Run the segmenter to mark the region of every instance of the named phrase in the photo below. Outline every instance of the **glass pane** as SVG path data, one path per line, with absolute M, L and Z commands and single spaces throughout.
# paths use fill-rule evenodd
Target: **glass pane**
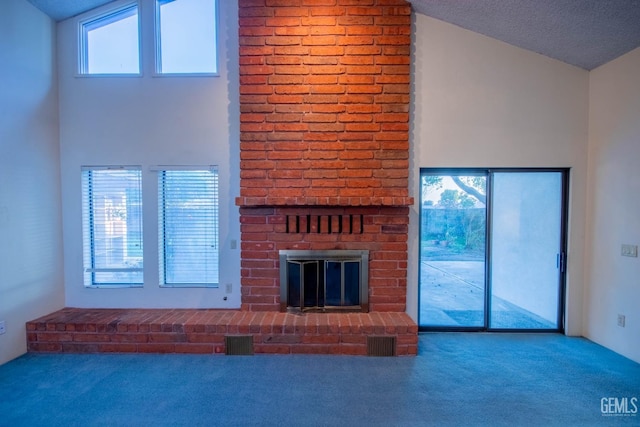
M 142 231 L 141 170 L 85 170 L 83 174 L 83 204 L 84 226 L 86 285 L 112 284 L 139 284 L 143 282 Z
M 360 304 L 360 262 L 345 262 L 344 265 L 345 287 L 345 305 L 347 306 Z
M 123 10 L 104 18 L 84 24 L 85 42 L 85 63 L 86 72 L 90 74 L 104 74 L 139 73 L 139 53 L 138 20 L 137 6 Z
M 177 171 L 163 171 L 160 175 L 159 197 L 161 201 L 160 242 L 162 246 L 164 266 L 164 284 L 186 284 L 217 285 L 219 280 L 218 221 L 218 195 L 217 173 L 210 170 Z
M 341 281 L 342 279 L 342 263 L 338 262 L 328 261 L 326 263 L 326 305 L 331 306 L 340 306 L 342 301 Z
M 319 306 L 320 285 L 319 280 L 319 261 L 311 261 L 303 263 L 304 296 L 304 300 L 303 302 L 305 307 L 315 307 Z
M 419 326 L 454 327 L 484 327 L 485 287 L 486 186 L 486 175 L 433 175 L 423 174 L 421 178 L 420 301 Z
M 158 0 L 159 28 L 159 50 L 160 62 L 158 71 L 164 73 L 213 73 L 217 72 L 215 0 Z
M 301 265 L 298 263 L 292 262 L 287 263 L 288 296 L 287 294 L 288 301 L 288 305 L 294 307 L 300 307 Z
M 561 245 L 562 172 L 506 173 L 493 174 L 492 234 L 491 305 L 490 328 L 540 329 L 557 329 L 559 282 L 560 276 L 558 259 Z

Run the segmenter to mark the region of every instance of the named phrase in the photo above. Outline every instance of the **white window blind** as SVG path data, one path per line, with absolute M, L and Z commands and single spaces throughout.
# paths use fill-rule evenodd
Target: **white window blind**
M 191 168 L 172 170 L 159 170 L 159 226 L 160 274 L 163 286 L 218 286 L 219 278 L 218 203 L 218 178 L 217 169 L 195 170 Z
M 114 168 L 93 168 L 87 167 L 82 170 L 83 216 L 83 240 L 84 280 L 86 286 L 115 285 L 113 286 L 130 285 L 134 286 L 143 284 L 142 206 L 141 189 L 141 169 L 124 167 Z

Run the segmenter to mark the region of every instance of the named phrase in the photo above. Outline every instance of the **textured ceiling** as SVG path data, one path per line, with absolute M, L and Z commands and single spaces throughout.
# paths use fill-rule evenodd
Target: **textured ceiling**
M 589 70 L 627 53 L 640 45 L 640 0 L 410 0 L 415 11 L 435 18 L 540 54 Z M 60 21 L 107 3 L 112 0 L 28 0 L 54 20 Z
M 54 20 L 59 21 L 72 17 L 102 5 L 109 3 L 114 0 L 27 0 Z
M 410 0 L 415 11 L 458 26 L 555 59 L 589 70 L 618 57 L 640 46 L 640 0 Z

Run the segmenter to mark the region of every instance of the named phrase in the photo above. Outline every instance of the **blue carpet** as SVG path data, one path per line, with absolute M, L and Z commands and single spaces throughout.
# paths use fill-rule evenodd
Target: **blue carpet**
M 420 354 L 414 358 L 384 358 L 298 355 L 286 356 L 124 355 L 62 355 L 28 354 L 0 367 L 0 426 L 236 426 L 253 425 L 278 426 L 563 426 L 640 425 L 640 414 L 621 416 L 602 416 L 601 398 L 640 398 L 640 365 L 586 340 L 551 334 L 509 334 L 431 333 L 420 335 Z

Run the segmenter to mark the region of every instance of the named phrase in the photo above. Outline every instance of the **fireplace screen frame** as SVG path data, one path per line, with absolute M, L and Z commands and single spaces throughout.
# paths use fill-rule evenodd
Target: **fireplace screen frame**
M 369 312 L 368 298 L 369 250 L 279 250 L 280 291 L 280 309 L 284 312 L 291 310 L 322 312 Z M 304 306 L 304 278 L 301 277 L 300 291 L 301 295 L 300 306 L 293 306 L 289 300 L 289 263 L 303 265 L 314 262 L 322 262 L 324 276 L 322 282 L 324 286 L 326 278 L 326 268 L 327 262 L 357 262 L 359 266 L 359 305 L 322 305 Z M 340 286 L 342 298 L 344 300 L 345 288 L 344 268 L 341 275 L 341 282 Z M 323 286 L 324 297 L 321 301 L 326 301 L 327 287 Z

